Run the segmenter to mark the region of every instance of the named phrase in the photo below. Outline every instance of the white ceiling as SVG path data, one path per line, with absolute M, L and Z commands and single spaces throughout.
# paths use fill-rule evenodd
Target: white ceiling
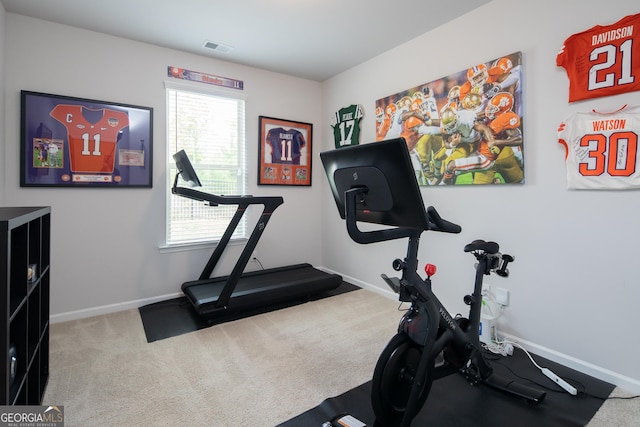
M 490 0 L 228 0 L 0 0 L 7 12 L 19 14 L 129 39 L 206 56 L 317 81 L 323 81 L 489 2 Z M 206 40 L 234 48 L 226 54 L 202 47 Z

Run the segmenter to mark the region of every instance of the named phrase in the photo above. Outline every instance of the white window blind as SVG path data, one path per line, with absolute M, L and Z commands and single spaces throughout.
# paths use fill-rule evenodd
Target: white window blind
M 184 148 L 202 184 L 200 191 L 221 195 L 244 195 L 246 190 L 244 100 L 224 94 L 166 83 L 167 98 L 168 178 L 170 188 L 177 172 L 173 154 Z M 212 207 L 191 199 L 169 194 L 167 204 L 167 245 L 209 242 L 219 240 L 235 212 L 237 205 Z M 247 233 L 244 218 L 237 228 L 233 238 L 245 238 Z

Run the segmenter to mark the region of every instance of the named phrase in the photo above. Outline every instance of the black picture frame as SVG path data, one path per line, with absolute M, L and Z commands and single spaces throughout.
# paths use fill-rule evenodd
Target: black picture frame
M 74 188 L 152 187 L 153 131 L 153 108 L 119 103 L 22 90 L 21 95 L 20 187 L 70 187 Z

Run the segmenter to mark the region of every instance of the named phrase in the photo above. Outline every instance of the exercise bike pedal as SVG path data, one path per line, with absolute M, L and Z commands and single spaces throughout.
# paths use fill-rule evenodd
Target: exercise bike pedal
M 400 279 L 396 277 L 389 277 L 385 274 L 381 274 L 382 279 L 383 279 L 388 286 L 396 293 L 400 293 L 401 286 L 400 281 Z
M 512 394 L 525 399 L 530 403 L 536 405 L 542 402 L 546 396 L 546 392 L 514 381 L 505 377 L 493 374 L 482 381 L 482 383 L 498 390 Z
M 396 277 L 389 277 L 384 274 L 380 274 L 382 278 L 389 287 L 397 294 L 399 294 L 399 301 L 404 302 L 411 302 L 412 300 L 410 293 L 406 289 L 401 283 L 400 279 Z

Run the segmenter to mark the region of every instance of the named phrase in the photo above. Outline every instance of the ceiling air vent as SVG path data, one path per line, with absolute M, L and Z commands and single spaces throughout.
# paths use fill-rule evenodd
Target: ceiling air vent
M 219 43 L 217 43 L 209 41 L 205 41 L 203 47 L 220 53 L 226 53 L 230 52 L 233 48 L 233 47 Z

